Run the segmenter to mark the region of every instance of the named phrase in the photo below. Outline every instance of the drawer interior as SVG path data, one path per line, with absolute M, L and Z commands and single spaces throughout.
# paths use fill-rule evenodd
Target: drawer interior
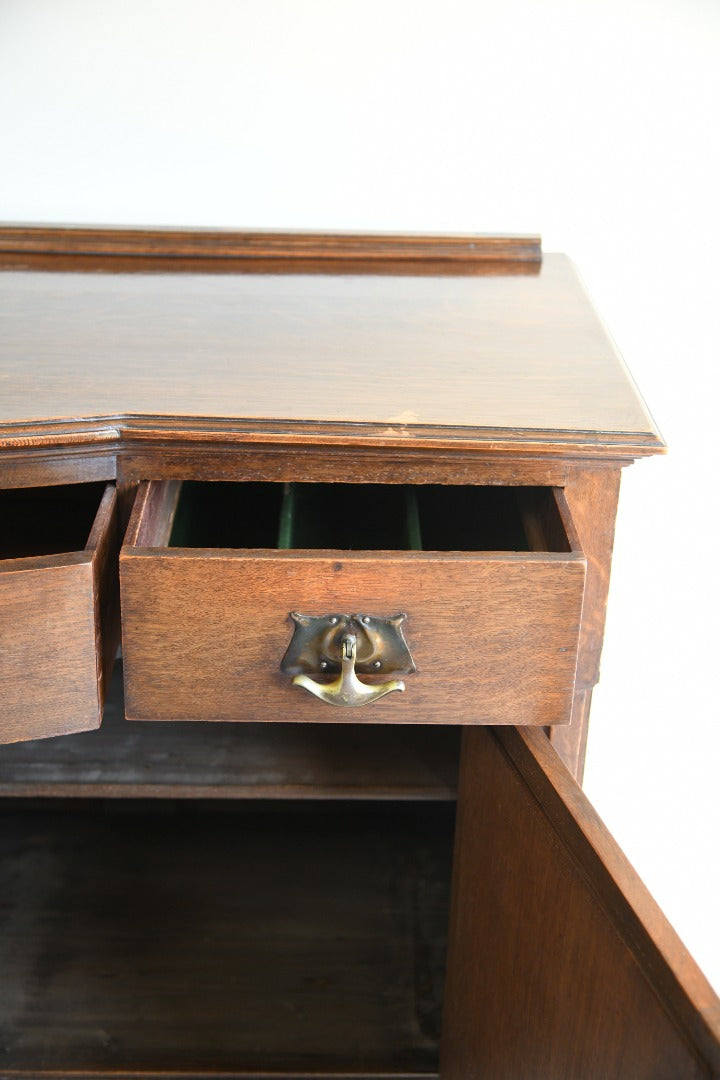
M 83 800 L 70 804 L 53 801 L 42 804 L 0 803 L 0 936 L 2 1072 L 22 1077 L 91 1075 L 95 1079 L 134 1075 L 192 1078 L 219 1077 L 437 1077 L 454 821 L 452 804 L 344 803 L 105 803 Z
M 186 481 L 174 506 L 168 546 L 186 548 L 472 551 L 570 551 L 570 546 L 552 489 L 533 487 L 290 483 L 238 483 Z
M 85 550 L 106 484 L 94 483 L 33 488 L 0 490 L 0 559 L 12 559 L 69 553 Z

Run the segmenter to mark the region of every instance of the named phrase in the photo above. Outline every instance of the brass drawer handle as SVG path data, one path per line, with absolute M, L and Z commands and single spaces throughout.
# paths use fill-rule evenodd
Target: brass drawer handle
M 280 669 L 292 676 L 292 682 L 328 704 L 347 707 L 356 707 L 373 702 L 396 690 L 404 691 L 404 681 L 396 678 L 380 683 L 364 683 L 358 677 L 358 672 L 376 675 L 386 671 L 394 674 L 409 673 L 416 670 L 400 626 L 407 616 L 401 614 L 388 618 L 363 615 L 306 616 L 292 611 L 289 616 L 295 624 L 295 632 Z M 337 678 L 328 682 L 320 682 L 312 676 L 328 675 L 339 671 Z
M 352 707 L 364 705 L 376 700 L 395 690 L 404 691 L 405 687 L 403 680 L 394 680 L 378 685 L 363 684 L 358 678 L 355 672 L 357 642 L 354 635 L 348 634 L 342 641 L 342 663 L 340 676 L 335 680 L 327 684 L 322 684 L 303 674 L 293 676 L 292 683 L 301 687 L 328 704 Z

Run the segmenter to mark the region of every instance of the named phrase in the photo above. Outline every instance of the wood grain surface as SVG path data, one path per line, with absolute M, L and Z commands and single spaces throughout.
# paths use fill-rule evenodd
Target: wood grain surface
M 580 1076 L 585 1080 L 673 1080 L 720 1075 L 720 1003 L 542 732 L 520 729 L 468 729 L 463 737 L 441 1076 L 445 1079 L 539 1077 L 554 1080 Z
M 543 258 L 539 236 L 394 234 L 388 233 L 316 233 L 308 231 L 277 232 L 266 230 L 242 231 L 208 229 L 73 227 L 33 225 L 0 225 L 0 265 L 15 265 L 22 256 L 33 256 L 33 265 L 53 266 L 53 260 L 70 257 L 105 258 L 105 266 L 109 271 L 120 260 L 124 266 L 128 260 L 137 259 L 146 264 L 169 266 L 176 262 L 185 270 L 194 262 L 230 264 L 236 273 L 244 267 L 272 266 L 278 271 L 299 261 L 325 266 L 371 264 L 376 272 L 410 264 L 449 265 L 456 270 L 486 264 L 539 264 Z
M 65 809 L 50 802 L 44 811 L 24 811 L 17 801 L 3 812 L 0 834 L 0 1022 L 3 1077 L 182 1080 L 232 1080 L 236 1078 L 424 1078 L 436 1076 L 452 852 L 453 808 L 445 804 L 217 804 L 117 804 L 111 811 L 92 801 Z
M 0 371 L 4 389 L 0 417 L 9 437 L 15 424 L 51 427 L 53 420 L 103 419 L 121 424 L 124 417 L 282 421 L 330 426 L 340 423 L 373 424 L 398 444 L 429 427 L 437 437 L 458 428 L 513 431 L 520 442 L 553 432 L 579 442 L 608 443 L 611 452 L 653 452 L 663 447 L 655 427 L 567 258 L 547 255 L 537 275 L 434 276 L 269 274 L 202 275 L 0 272 L 0 309 L 3 313 Z
M 86 545 L 80 552 L 0 559 L 0 744 L 98 728 L 100 722 L 104 689 L 117 648 L 119 616 L 117 605 L 117 542 L 114 487 L 106 488 Z M 53 502 L 47 512 L 58 512 Z
M 118 495 L 114 485 L 107 485 L 87 545 L 87 550 L 92 553 L 94 610 L 95 614 L 97 668 L 100 705 L 103 710 L 121 637 L 120 599 L 119 594 L 119 558 L 120 540 Z
M 127 717 L 140 720 L 271 721 L 342 723 L 562 724 L 570 720 L 585 572 L 582 552 L 529 552 L 291 551 L 175 548 L 133 546 L 167 530 L 156 508 L 175 504 L 175 484 L 142 484 L 120 558 Z M 279 667 L 292 635 L 291 611 L 320 615 L 359 612 L 384 616 L 407 613 L 406 637 L 418 670 L 405 678 L 406 688 L 359 710 L 329 707 L 292 684 Z
M 580 637 L 574 702 L 570 725 L 551 729 L 550 739 L 563 760 L 580 784 L 583 777 L 592 691 L 600 676 L 600 661 L 603 642 L 621 469 L 580 469 L 572 466 L 568 471 L 563 491 L 572 512 L 573 521 L 578 532 L 580 545 L 587 559 L 587 570 Z
M 535 555 L 498 557 L 379 553 L 374 557 L 340 554 L 301 557 L 289 552 L 246 556 L 220 552 L 160 554 L 126 549 L 120 558 L 127 711 L 129 718 L 152 720 L 278 720 L 336 723 L 359 722 L 358 711 L 328 707 L 293 685 L 278 669 L 291 637 L 290 610 L 316 615 L 357 611 L 388 616 L 404 610 L 408 615 L 406 636 L 418 671 L 405 679 L 406 689 L 363 708 L 362 723 L 428 723 L 567 724 L 571 710 L 585 566 L 581 556 Z

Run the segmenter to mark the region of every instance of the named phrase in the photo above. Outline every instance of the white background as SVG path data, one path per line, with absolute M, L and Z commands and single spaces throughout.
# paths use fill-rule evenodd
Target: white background
M 718 365 L 720 340 L 720 5 L 712 0 L 485 0 L 424 3 L 406 0 L 0 0 L 0 216 L 10 221 L 437 231 L 541 231 L 546 250 L 565 250 L 576 261 L 670 445 L 670 456 L 636 464 L 624 473 L 603 670 L 593 709 L 585 790 L 712 981 L 720 986 L 720 851 L 718 657 Z

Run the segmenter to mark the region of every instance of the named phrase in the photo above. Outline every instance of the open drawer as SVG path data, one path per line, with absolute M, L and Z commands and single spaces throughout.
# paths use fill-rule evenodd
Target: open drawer
M 474 487 L 163 482 L 151 481 L 139 489 L 120 560 L 127 716 L 131 719 L 178 720 L 505 724 L 551 725 L 570 721 L 586 564 L 561 489 Z M 405 693 L 390 693 L 365 708 L 332 708 L 292 683 L 294 668 L 284 659 L 295 628 L 291 613 L 326 619 L 329 637 L 334 623 L 353 620 L 356 628 L 403 613 L 402 629 L 409 652 Z M 397 676 L 390 662 L 384 670 L 358 676 L 367 686 Z M 332 663 L 315 673 L 318 684 L 333 678 Z
M 117 566 L 118 532 L 115 487 L 103 483 L 0 491 L 0 744 L 99 728 L 106 688 L 119 639 L 119 618 L 117 598 Z

